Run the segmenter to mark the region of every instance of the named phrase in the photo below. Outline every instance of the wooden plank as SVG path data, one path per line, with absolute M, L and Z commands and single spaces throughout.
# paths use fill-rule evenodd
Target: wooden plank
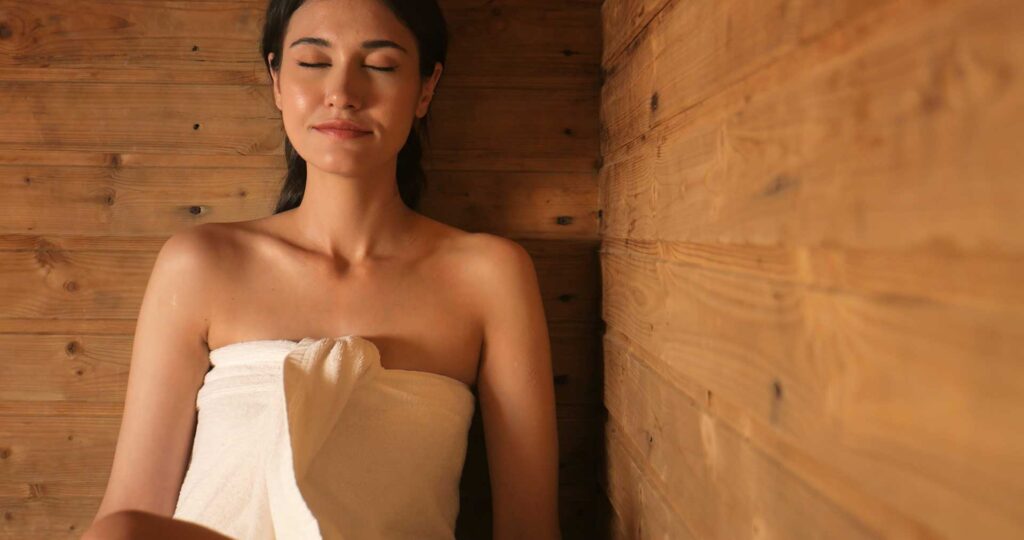
M 94 81 L 194 85 L 270 85 L 270 80 L 260 56 L 259 41 L 267 2 L 226 0 L 186 2 L 162 0 L 144 2 L 80 0 L 71 4 L 52 0 L 25 2 L 5 0 L 0 1 L 0 23 L 8 53 L 0 57 L 0 80 L 72 83 Z M 475 2 L 461 0 L 441 2 L 452 38 L 442 87 L 510 87 L 544 89 L 597 86 L 599 78 L 601 27 L 596 2 L 574 2 L 502 1 L 499 6 L 483 9 Z
M 982 307 L 1024 307 L 1024 254 L 1007 254 L 983 252 L 964 252 L 933 246 L 895 251 L 862 250 L 833 247 L 796 247 L 703 243 L 607 237 L 601 239 L 601 252 L 642 256 L 680 265 L 740 274 L 759 279 L 806 285 L 821 289 L 850 292 L 872 297 L 929 300 L 946 304 Z
M 613 155 L 606 155 L 601 179 L 604 216 L 601 234 L 617 237 L 707 243 L 839 247 L 855 249 L 914 249 L 927 246 L 948 250 L 1019 253 L 1024 247 L 1024 191 L 1019 189 L 1018 140 L 1023 140 L 1024 78 L 1017 76 L 1024 68 L 1024 13 L 1010 0 L 944 2 L 925 9 L 917 2 L 901 2 L 840 30 L 686 110 L 665 118 Z M 637 123 L 646 122 L 646 113 L 637 112 Z
M 436 118 L 430 126 L 430 149 L 437 149 L 467 151 L 501 151 L 514 156 L 535 151 L 551 154 L 559 152 L 595 158 L 599 155 L 598 126 L 594 119 L 599 110 L 598 95 L 589 87 L 562 89 L 462 89 L 453 88 L 441 90 L 431 104 L 432 118 Z
M 0 534 L 7 538 L 79 538 L 90 525 L 101 502 L 101 497 L 94 496 L 74 497 L 61 497 L 41 495 L 35 495 L 25 500 L 0 498 L 0 505 L 3 509 L 3 520 L 0 524 Z
M 225 168 L 204 168 L 184 173 L 182 168 L 151 168 L 36 166 L 0 166 L 0 195 L 9 202 L 0 231 L 8 233 L 28 232 L 47 235 L 67 234 L 140 236 L 145 235 L 169 235 L 188 226 L 205 222 L 242 221 L 272 214 L 280 189 L 282 172 L 274 169 L 260 170 Z
M 44 335 L 49 334 L 65 334 L 69 333 L 101 335 L 133 335 L 137 323 L 130 319 L 72 319 L 5 318 L 0 318 L 0 334 Z
M 440 88 L 461 87 L 488 88 L 514 87 L 546 90 L 556 88 L 587 88 L 595 96 L 600 84 L 601 36 L 601 15 L 596 0 L 590 2 L 534 1 L 526 5 L 515 5 L 519 2 L 490 2 L 486 6 L 473 1 L 461 8 L 449 8 L 450 2 L 442 2 L 452 40 L 445 70 Z
M 9 251 L 0 253 L 0 318 L 35 318 L 46 319 L 69 318 L 134 319 L 137 315 L 143 292 L 157 252 L 148 253 L 48 250 L 33 251 Z
M 568 154 L 564 152 L 539 149 L 529 152 L 510 152 L 497 149 L 480 149 L 436 148 L 424 149 L 423 166 L 427 170 L 476 171 L 511 171 L 551 173 L 558 172 L 566 172 L 571 173 L 596 171 L 600 169 L 602 161 L 596 149 L 592 152 Z
M 279 195 L 284 171 L 277 169 L 254 170 L 245 168 L 200 168 L 184 173 L 182 168 L 143 167 L 25 166 L 0 166 L 0 197 L 9 202 L 0 231 L 10 233 L 106 235 L 168 235 L 187 226 L 205 222 L 241 221 L 271 215 Z M 597 214 L 596 174 L 590 173 L 546 173 L 430 171 L 419 211 L 461 228 L 506 236 L 515 234 L 540 238 L 597 238 Z
M 0 350 L 4 351 L 5 361 L 0 367 L 0 402 L 8 402 L 7 407 L 17 410 L 11 402 L 26 402 L 25 407 L 32 409 L 31 402 L 124 402 L 132 340 L 131 336 L 30 335 L 0 334 Z
M 613 63 L 605 63 L 601 105 L 602 127 L 606 134 L 602 142 L 602 153 L 606 156 L 660 122 L 690 108 L 757 71 L 771 66 L 775 59 L 811 42 L 835 28 L 847 25 L 893 0 L 846 0 L 827 2 L 793 2 L 752 0 L 690 1 L 672 0 L 659 7 L 656 16 Z
M 125 169 L 143 167 L 203 169 L 201 168 L 230 169 L 275 169 L 278 176 L 283 178 L 286 167 L 282 148 L 282 152 L 263 155 L 216 154 L 205 155 L 193 154 L 184 159 L 180 154 L 142 153 L 129 152 L 118 149 L 109 152 L 97 151 L 81 151 L 41 148 L 33 150 L 25 149 L 17 152 L 0 154 L 0 174 L 12 174 L 3 170 L 4 166 L 33 166 L 52 167 L 58 164 L 62 167 L 101 167 L 113 169 Z
M 2 81 L 0 85 L 0 121 L 10 128 L 0 132 L 0 146 L 6 153 L 21 150 L 57 150 L 115 152 L 122 151 L 191 154 L 229 154 L 252 155 L 280 153 L 283 146 L 283 133 L 279 113 L 273 104 L 271 89 L 253 86 L 218 86 L 108 83 L 102 82 L 61 85 L 34 82 Z
M 32 493 L 45 492 L 54 497 L 80 497 L 103 492 L 110 470 L 110 466 L 120 424 L 120 416 L 4 416 L 0 427 L 5 455 L 1 462 L 4 468 L 4 482 L 0 483 L 0 497 L 6 499 L 22 497 L 31 498 Z
M 911 297 L 871 297 L 677 264 L 631 253 L 602 253 L 604 291 L 603 314 L 609 328 L 626 336 L 663 377 L 683 388 L 693 385 L 742 410 L 738 423 L 756 425 L 748 434 L 751 444 L 777 449 L 776 457 L 807 482 L 875 526 L 884 527 L 892 520 L 864 500 L 876 500 L 921 524 L 956 537 L 1012 538 L 1024 525 L 1017 508 L 1024 506 L 1024 462 L 1024 436 L 1016 426 L 1024 411 L 1024 369 L 1018 353 L 1024 340 L 1024 308 L 951 306 Z M 853 496 L 836 476 L 853 479 L 867 497 Z M 820 466 L 808 466 L 794 449 L 826 461 Z M 774 433 L 784 444 L 761 436 Z
M 123 390 L 120 401 L 72 401 L 68 400 L 48 401 L 43 401 L 35 399 L 23 400 L 0 400 L 0 417 L 21 417 L 25 418 L 48 417 L 65 417 L 69 418 L 78 417 L 89 419 L 106 418 L 120 418 L 123 413 Z M 109 399 L 108 395 L 103 399 Z
M 642 539 L 669 538 L 681 540 L 698 540 L 683 518 L 670 506 L 664 493 L 654 486 L 655 472 L 650 470 L 649 465 L 645 467 L 640 452 L 628 449 L 629 442 L 625 440 L 620 428 L 611 417 L 606 427 L 605 445 L 607 454 L 608 480 L 607 494 L 614 510 L 610 527 L 616 539 Z
M 445 171 L 432 174 L 421 204 L 421 212 L 433 216 L 442 216 L 445 223 L 465 229 L 504 234 L 516 233 L 535 238 L 598 238 L 598 210 L 597 177 L 595 173 L 490 173 Z
M 631 48 L 636 46 L 645 39 L 647 29 L 653 20 L 669 5 L 673 4 L 673 0 L 615 0 L 603 2 L 601 8 L 604 47 L 603 47 L 601 64 L 604 70 L 621 62 L 620 55 L 631 53 Z M 605 78 L 609 73 L 604 73 Z

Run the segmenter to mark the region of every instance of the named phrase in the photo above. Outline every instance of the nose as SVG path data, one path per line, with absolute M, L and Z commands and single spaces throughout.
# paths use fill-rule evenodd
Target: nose
M 363 100 L 368 76 L 362 68 L 359 61 L 354 60 L 339 62 L 332 66 L 331 71 L 325 79 L 326 88 L 325 95 L 327 107 L 348 107 L 361 108 Z

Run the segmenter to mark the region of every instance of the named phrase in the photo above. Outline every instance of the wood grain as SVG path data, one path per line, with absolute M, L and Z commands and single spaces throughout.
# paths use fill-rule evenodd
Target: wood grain
M 602 5 L 605 34 L 601 104 L 601 246 L 609 483 L 616 538 L 1019 538 L 1023 533 L 1024 440 L 1018 427 L 1024 417 L 1024 279 L 1024 192 L 1019 141 L 1024 140 L 1024 14 L 1012 0 L 884 0 L 860 2 L 620 0 Z
M 51 82 L 110 82 L 269 87 L 270 79 L 260 57 L 258 41 L 263 22 L 266 0 L 203 0 L 199 1 L 155 0 L 142 3 L 129 0 L 61 2 L 54 0 L 0 1 L 0 46 L 7 54 L 0 56 L 0 80 Z M 441 1 L 452 39 L 441 87 L 576 89 L 597 84 L 600 62 L 600 0 L 545 2 L 534 0 L 503 0 L 484 7 L 474 0 Z
M 678 114 L 671 115 L 606 158 L 601 173 L 606 237 L 649 238 L 661 231 L 659 239 L 709 243 L 792 244 L 894 249 L 932 245 L 938 248 L 1019 252 L 1024 245 L 1024 219 L 1017 210 L 1024 202 L 1014 157 L 1024 129 L 1015 116 L 1024 106 L 1019 80 L 1013 78 L 1024 56 L 1000 58 L 1002 51 L 1024 48 L 1018 28 L 1024 24 L 1006 2 L 954 3 L 919 18 L 911 8 L 891 9 L 870 21 L 891 28 L 888 33 L 864 23 L 871 33 L 837 59 L 829 44 L 809 45 L 805 58 L 818 63 L 781 62 Z M 832 40 L 844 44 L 858 36 L 859 29 L 843 30 Z M 662 89 L 658 115 L 678 101 Z M 648 116 L 635 106 L 631 119 Z

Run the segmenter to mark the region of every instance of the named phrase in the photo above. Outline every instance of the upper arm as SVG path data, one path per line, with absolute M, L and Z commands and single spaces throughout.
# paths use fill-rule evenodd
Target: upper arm
M 166 516 L 173 514 L 192 443 L 196 417 L 195 400 L 207 370 L 208 351 L 205 339 L 208 321 L 212 260 L 209 236 L 198 226 L 175 234 L 164 243 L 157 256 L 146 287 L 137 321 L 131 356 L 123 413 L 109 480 L 95 520 L 118 510 L 142 510 Z
M 536 273 L 530 254 L 516 242 L 489 234 L 482 252 L 482 288 L 484 343 L 478 379 L 478 388 L 492 491 L 495 539 L 521 535 L 531 538 L 559 538 L 558 511 L 558 448 L 553 375 L 548 331 Z

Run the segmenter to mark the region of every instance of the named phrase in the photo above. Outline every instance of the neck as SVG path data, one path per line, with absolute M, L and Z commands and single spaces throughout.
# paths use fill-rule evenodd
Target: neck
M 393 256 L 403 251 L 410 241 L 415 212 L 407 207 L 401 199 L 396 182 L 396 164 L 393 160 L 389 165 L 354 176 L 346 176 L 321 170 L 307 163 L 307 180 L 301 204 L 291 212 L 299 236 L 305 240 L 310 248 L 336 260 L 345 260 L 352 266 L 375 259 Z

